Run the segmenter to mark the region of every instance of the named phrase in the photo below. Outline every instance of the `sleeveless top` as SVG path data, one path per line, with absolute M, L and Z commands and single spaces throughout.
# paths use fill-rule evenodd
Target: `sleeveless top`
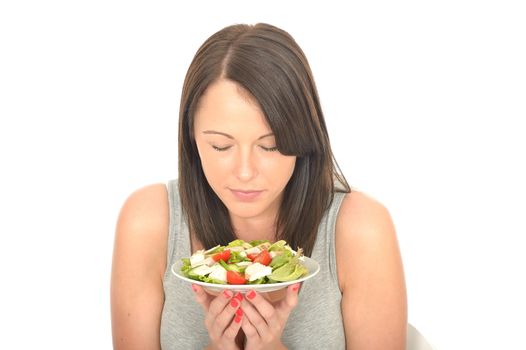
M 320 264 L 320 270 L 318 274 L 302 284 L 297 305 L 290 314 L 281 339 L 283 344 L 289 349 L 345 349 L 345 336 L 341 311 L 341 301 L 342 297 L 338 282 L 335 254 L 335 228 L 337 215 L 345 193 L 335 192 L 332 204 L 321 221 L 311 257 Z M 192 254 L 188 226 L 182 212 L 179 195 L 177 180 L 172 180 L 167 184 L 170 213 L 169 235 L 167 248 L 167 265 L 163 281 L 165 299 L 162 314 L 160 332 L 161 346 L 163 350 L 182 349 L 204 349 L 209 343 L 208 333 L 204 323 L 204 311 L 196 301 L 190 284 L 174 276 L 171 271 L 172 264 L 184 257 L 188 257 Z

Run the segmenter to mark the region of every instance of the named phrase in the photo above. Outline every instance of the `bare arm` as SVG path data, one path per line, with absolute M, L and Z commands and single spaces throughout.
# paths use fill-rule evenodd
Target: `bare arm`
M 125 202 L 118 219 L 114 249 L 111 282 L 111 307 L 113 342 L 114 349 L 124 350 L 139 349 L 160 349 L 160 321 L 164 298 L 162 282 L 166 263 L 166 250 L 169 218 L 166 185 L 159 184 L 146 187 L 135 192 Z
M 387 210 L 381 204 L 359 192 L 355 192 L 346 196 L 341 208 L 337 223 L 336 234 L 336 253 L 340 286 L 343 294 L 342 301 L 342 311 L 346 336 L 347 349 L 358 350 L 365 349 L 369 350 L 382 349 L 404 350 L 406 345 L 407 305 L 406 292 L 402 262 L 393 223 Z

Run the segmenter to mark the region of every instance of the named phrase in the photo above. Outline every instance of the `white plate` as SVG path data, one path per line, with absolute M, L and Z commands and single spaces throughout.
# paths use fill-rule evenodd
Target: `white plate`
M 304 259 L 302 262 L 308 270 L 308 274 L 296 280 L 285 282 L 266 284 L 251 284 L 241 285 L 219 284 L 209 283 L 191 279 L 184 276 L 180 270 L 182 266 L 182 261 L 180 260 L 172 265 L 171 272 L 177 277 L 185 281 L 202 286 L 208 290 L 215 292 L 220 292 L 223 290 L 228 289 L 234 292 L 246 292 L 250 290 L 254 290 L 258 292 L 269 292 L 285 288 L 289 285 L 305 281 L 313 277 L 318 273 L 320 268 L 318 263 L 314 260 L 307 257 L 303 257 Z

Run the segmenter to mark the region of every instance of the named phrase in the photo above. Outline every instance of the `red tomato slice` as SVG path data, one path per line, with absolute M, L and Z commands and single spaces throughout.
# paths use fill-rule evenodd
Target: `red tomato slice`
M 230 257 L 231 254 L 230 250 L 226 249 L 228 250 L 224 250 L 221 254 L 221 260 L 222 260 L 226 262 L 227 262 Z
M 227 274 L 227 282 L 230 284 L 235 284 L 237 285 L 246 283 L 246 278 L 245 280 L 244 274 L 239 273 L 234 271 L 229 271 L 228 269 Z
M 253 261 L 255 263 L 257 262 L 263 265 L 268 266 L 272 260 L 272 259 L 269 252 L 266 250 L 262 250 L 255 258 Z
M 259 254 L 247 254 L 247 256 L 251 261 L 255 261 L 254 260 L 257 256 Z
M 227 249 L 222 252 L 216 254 L 212 256 L 213 260 L 216 262 L 220 261 L 218 260 L 222 260 L 226 262 L 227 262 L 231 254 L 230 250 Z

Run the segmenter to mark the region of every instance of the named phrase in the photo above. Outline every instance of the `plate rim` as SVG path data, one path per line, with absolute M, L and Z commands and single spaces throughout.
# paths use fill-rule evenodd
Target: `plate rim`
M 252 290 L 266 292 L 282 289 L 292 284 L 303 282 L 317 275 L 320 270 L 320 266 L 317 261 L 309 257 L 303 256 L 311 264 L 315 264 L 316 267 L 314 271 L 296 280 L 276 283 L 258 284 L 245 284 L 241 285 L 225 284 L 217 284 L 200 281 L 191 279 L 175 271 L 174 268 L 177 265 L 181 266 L 183 261 L 179 260 L 172 264 L 170 269 L 172 274 L 179 279 L 202 286 L 206 288 L 220 290 L 226 290 L 247 291 Z

